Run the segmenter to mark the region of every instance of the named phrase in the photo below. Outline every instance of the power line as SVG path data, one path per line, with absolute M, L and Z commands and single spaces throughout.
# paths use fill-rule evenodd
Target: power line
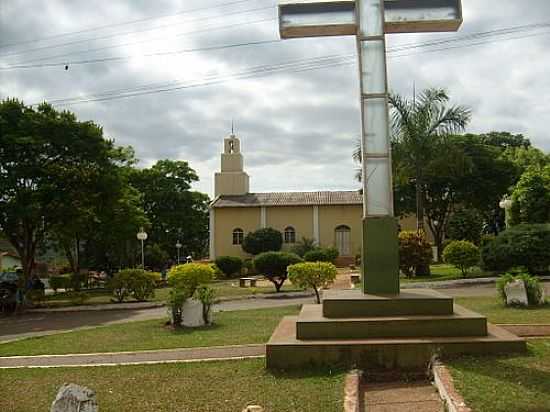
M 108 91 L 92 95 L 69 98 L 48 100 L 51 104 L 69 105 L 99 101 L 105 101 L 138 96 L 206 86 L 223 83 L 232 80 L 237 80 L 277 73 L 285 71 L 291 71 L 295 72 L 347 65 L 355 63 L 355 54 L 339 54 L 292 61 L 275 65 L 267 65 L 255 67 L 239 72 L 223 76 L 211 75 L 193 83 L 187 83 L 177 80 L 161 84 L 150 84 L 131 88 Z M 507 39 L 487 40 L 471 44 L 458 45 L 434 50 L 428 50 L 423 52 L 441 51 L 483 44 L 492 43 L 498 40 L 513 40 L 537 35 L 550 34 L 550 32 L 544 32 L 525 35 Z M 409 55 L 423 53 L 399 54 L 404 48 L 397 48 L 393 50 L 388 50 L 389 58 L 395 58 L 404 57 Z
M 175 17 L 173 16 L 188 14 L 211 9 L 249 2 L 255 0 L 239 0 L 210 6 L 190 9 L 168 14 L 145 18 L 106 25 L 89 28 L 71 32 L 61 33 L 45 37 L 18 42 L 2 44 L 0 48 L 4 48 L 33 43 L 69 36 L 101 30 L 114 27 L 118 27 L 147 21 L 163 19 L 169 17 Z
M 189 82 L 177 81 L 169 82 L 175 86 L 171 86 L 151 87 L 153 85 L 143 85 L 136 88 L 121 89 L 114 91 L 108 91 L 83 97 L 68 98 L 60 99 L 48 99 L 48 103 L 68 105 L 82 102 L 111 100 L 116 98 L 131 97 L 147 94 L 157 93 L 205 85 L 215 84 L 232 79 L 241 79 L 266 73 L 272 73 L 287 70 L 297 70 L 312 69 L 318 66 L 321 62 L 323 66 L 346 63 L 356 57 L 352 54 L 347 57 L 339 55 L 331 55 L 312 58 L 295 60 L 273 65 L 263 65 L 250 68 L 243 71 L 220 76 L 221 75 L 212 75 L 206 76 L 201 80 L 190 83 Z
M 160 52 L 139 55 L 139 57 L 149 57 L 182 54 L 204 51 L 212 51 L 247 46 L 270 44 L 282 41 L 278 39 L 272 39 L 270 40 L 265 40 L 242 43 L 205 47 L 185 49 L 182 49 L 174 51 Z M 120 57 L 111 57 L 96 59 L 73 61 L 69 61 L 61 63 L 46 63 L 30 65 L 16 65 L 4 67 L 0 67 L 0 70 L 26 69 L 31 68 L 39 68 L 80 65 L 85 64 L 110 62 L 128 60 L 137 56 L 122 56 Z
M 19 52 L 2 54 L 0 57 L 9 57 L 21 55 L 33 52 L 57 48 L 95 41 L 109 39 L 117 36 L 137 33 L 156 30 L 172 26 L 179 25 L 186 23 L 193 23 L 206 20 L 227 18 L 227 16 L 238 15 L 267 10 L 272 10 L 273 6 L 269 6 L 231 12 L 220 16 L 210 16 L 187 20 L 183 22 L 176 23 L 133 31 L 123 33 L 107 35 L 93 38 L 75 40 L 70 42 L 53 45 L 39 47 Z M 21 63 L 23 64 L 37 61 L 41 61 L 71 55 L 97 51 L 101 50 L 154 41 L 160 38 L 164 38 L 167 36 L 145 39 L 145 40 L 98 48 L 72 52 L 28 60 Z M 193 33 L 191 32 L 186 32 L 182 34 Z
M 507 35 L 524 31 L 550 27 L 550 23 L 540 23 L 536 24 L 526 25 L 475 33 L 443 40 L 437 40 L 420 43 L 412 43 L 399 45 L 388 49 L 388 54 L 398 53 L 404 51 L 464 42 L 474 40 L 481 38 L 488 38 Z M 37 68 L 87 64 L 96 63 L 122 61 L 137 57 L 148 57 L 174 55 L 191 52 L 214 50 L 232 47 L 236 47 L 248 45 L 250 43 L 242 43 L 233 45 L 219 46 L 191 49 L 185 49 L 173 51 L 160 52 L 129 56 L 111 57 L 51 63 L 11 65 L 4 67 L 0 67 L 0 70 L 7 70 Z M 547 32 L 502 39 L 500 41 L 516 39 L 547 34 Z M 473 45 L 484 44 L 493 40 L 485 40 L 487 41 L 471 44 Z M 264 19 L 257 22 L 270 21 L 274 19 Z M 253 44 L 264 44 L 263 40 L 262 42 L 250 42 Z M 436 51 L 445 50 L 445 48 L 440 48 L 431 51 Z M 399 57 L 411 55 L 410 53 L 397 56 Z M 277 42 L 273 40 L 265 43 Z M 465 45 L 459 45 L 458 47 L 465 47 Z M 210 31 L 214 29 L 206 29 L 206 31 Z M 423 51 L 422 53 L 431 52 L 429 51 Z M 497 41 L 500 39 L 493 39 Z

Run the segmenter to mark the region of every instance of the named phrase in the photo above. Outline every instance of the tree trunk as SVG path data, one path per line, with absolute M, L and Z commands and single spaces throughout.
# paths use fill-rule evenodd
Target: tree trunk
M 424 231 L 424 213 L 423 196 L 421 172 L 419 167 L 417 167 L 416 174 L 415 190 L 416 192 L 415 197 L 416 195 L 416 205 L 417 227 L 417 231 Z
M 313 287 L 314 291 L 316 295 L 316 300 L 317 304 L 320 304 L 321 303 L 320 299 L 320 295 L 318 289 L 315 287 Z
M 417 166 L 416 171 L 416 180 L 415 184 L 416 194 L 416 204 L 417 226 L 417 232 L 425 232 L 424 225 L 424 208 L 423 197 L 424 195 L 422 187 L 422 180 L 420 168 L 421 167 Z M 417 266 L 415 272 L 416 276 L 430 276 L 431 274 L 429 265 L 421 265 Z

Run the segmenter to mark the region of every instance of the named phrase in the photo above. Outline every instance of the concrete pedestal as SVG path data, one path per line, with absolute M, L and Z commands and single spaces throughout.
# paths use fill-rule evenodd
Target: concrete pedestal
M 524 340 L 500 328 L 488 323 L 485 317 L 454 304 L 452 299 L 432 290 L 403 290 L 400 295 L 366 295 L 354 290 L 329 290 L 323 295 L 323 305 L 304 305 L 299 316 L 284 317 L 266 346 L 267 367 L 275 369 L 289 369 L 313 366 L 416 369 L 425 367 L 434 355 L 443 357 L 464 354 L 489 354 L 526 351 L 526 344 Z

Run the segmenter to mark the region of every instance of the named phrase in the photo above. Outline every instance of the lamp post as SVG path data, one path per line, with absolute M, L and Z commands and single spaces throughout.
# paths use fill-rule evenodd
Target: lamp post
M 505 211 L 505 225 L 507 229 L 509 226 L 509 212 L 513 204 L 513 201 L 507 197 L 504 197 L 499 203 L 499 207 Z
M 141 246 L 142 264 L 142 268 L 145 269 L 144 262 L 144 241 L 147 239 L 148 235 L 144 230 L 142 226 L 137 234 L 137 239 L 141 241 Z
M 175 246 L 176 246 L 177 252 L 177 263 L 179 266 L 180 262 L 180 250 L 182 246 L 182 245 L 179 240 L 178 240 Z

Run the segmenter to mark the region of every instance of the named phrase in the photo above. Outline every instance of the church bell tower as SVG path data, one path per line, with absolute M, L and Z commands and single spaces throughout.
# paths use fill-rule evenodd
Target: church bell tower
M 249 177 L 243 168 L 243 157 L 240 151 L 240 140 L 232 133 L 230 136 L 224 139 L 224 151 L 221 155 L 221 171 L 215 174 L 215 196 L 226 195 L 243 195 L 249 193 Z

